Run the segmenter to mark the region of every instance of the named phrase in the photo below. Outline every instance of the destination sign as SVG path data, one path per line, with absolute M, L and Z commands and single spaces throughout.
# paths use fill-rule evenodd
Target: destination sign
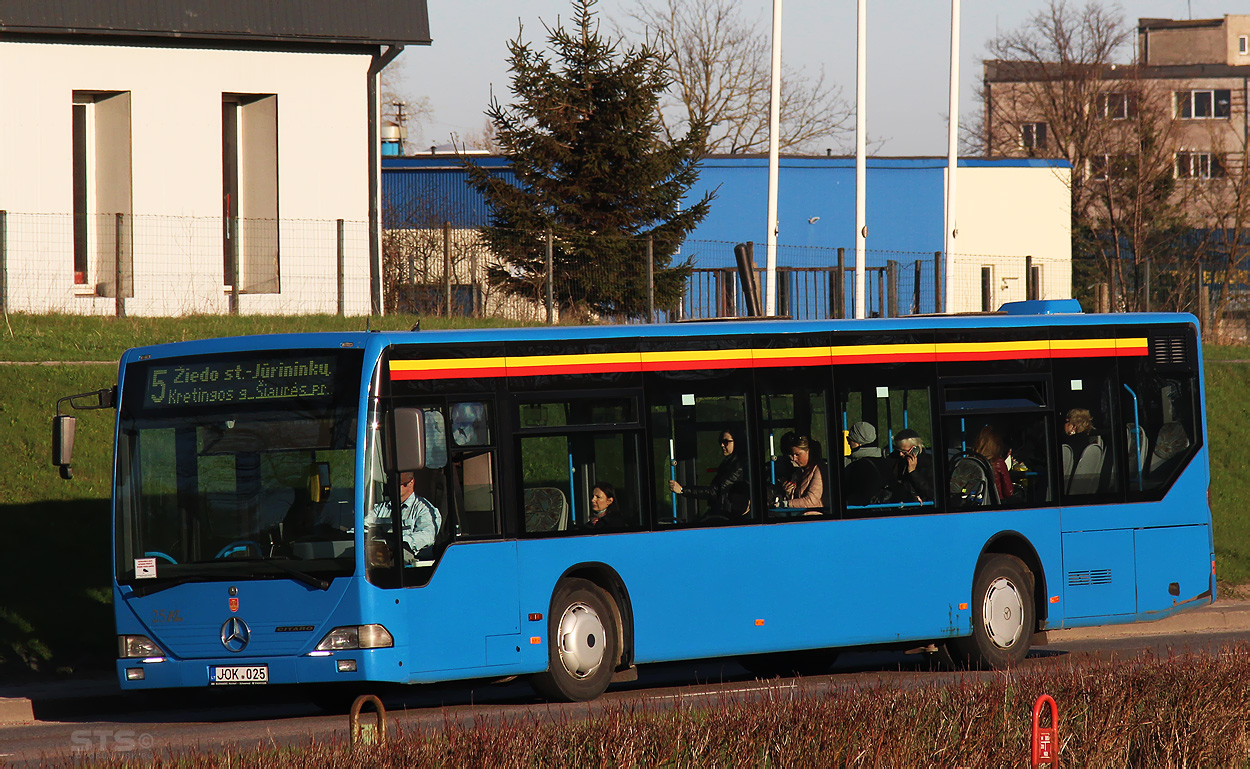
M 165 365 L 156 362 L 148 369 L 144 398 L 145 406 L 157 408 L 243 404 L 298 398 L 327 398 L 332 395 L 335 370 L 335 358 L 331 356 L 284 356 L 261 360 L 252 359 L 245 362 L 222 360 L 206 362 L 182 362 Z

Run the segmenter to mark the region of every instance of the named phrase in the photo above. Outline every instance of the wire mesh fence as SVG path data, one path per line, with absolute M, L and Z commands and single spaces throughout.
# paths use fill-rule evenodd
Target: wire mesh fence
M 385 312 L 467 317 L 487 317 L 539 323 L 635 323 L 745 316 L 751 305 L 742 278 L 753 275 L 763 305 L 778 315 L 800 319 L 853 318 L 861 300 L 867 317 L 995 310 L 1007 301 L 1078 297 L 1087 311 L 1178 310 L 1245 326 L 1250 311 L 1248 282 L 1205 264 L 1151 271 L 1150 263 L 1125 267 L 1039 255 L 986 255 L 866 250 L 860 272 L 854 248 L 778 246 L 772 281 L 765 268 L 769 261 L 764 245 L 705 240 L 667 242 L 655 237 L 603 239 L 600 235 L 550 233 L 540 229 L 493 239 L 483 230 L 445 225 L 383 231 L 380 269 L 370 267 L 369 223 L 355 220 L 228 220 L 218 217 L 38 214 L 0 212 L 0 306 L 5 311 L 125 315 L 371 313 L 375 291 L 380 294 Z M 734 248 L 746 249 L 742 270 Z
M 369 314 L 371 281 L 367 222 L 347 220 L 273 220 L 115 214 L 85 215 L 0 212 L 0 303 L 5 311 L 40 313 L 167 315 L 202 314 Z

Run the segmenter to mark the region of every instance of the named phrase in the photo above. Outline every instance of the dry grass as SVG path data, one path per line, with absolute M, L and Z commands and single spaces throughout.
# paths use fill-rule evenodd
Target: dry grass
M 472 726 L 450 725 L 434 733 L 398 731 L 387 745 L 352 749 L 341 742 L 315 741 L 297 748 L 168 753 L 145 759 L 145 765 L 191 767 L 342 767 L 755 766 L 778 767 L 837 766 L 882 766 L 993 767 L 1027 765 L 1032 706 L 1039 694 L 1050 693 L 1058 703 L 1062 763 L 1069 766 L 1245 766 L 1250 759 L 1250 736 L 1246 714 L 1250 709 L 1250 646 L 1242 644 L 1215 656 L 1142 657 L 1125 663 L 1068 661 L 1037 671 L 982 677 L 963 677 L 951 684 L 911 688 L 841 689 L 819 695 L 795 696 L 792 690 L 769 690 L 762 699 L 704 707 L 681 706 L 666 711 L 645 707 L 612 706 L 585 720 L 552 721 L 542 716 Z M 133 765 L 138 756 L 113 758 L 112 766 Z

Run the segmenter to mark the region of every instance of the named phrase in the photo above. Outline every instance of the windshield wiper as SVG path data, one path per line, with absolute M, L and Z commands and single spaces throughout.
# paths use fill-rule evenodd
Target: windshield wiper
M 145 580 L 141 583 L 136 581 L 129 584 L 135 597 L 143 597 L 180 585 L 193 582 L 200 582 L 209 581 L 208 577 L 200 575 L 184 575 L 156 581 Z
M 264 559 L 264 562 L 269 563 L 288 573 L 298 581 L 324 591 L 329 589 L 331 582 L 295 568 L 282 560 L 274 558 Z
M 299 582 L 324 591 L 330 588 L 330 581 L 317 577 L 298 569 L 285 562 L 289 558 L 265 557 L 258 558 L 231 558 L 229 562 L 238 563 L 261 563 L 273 565 Z

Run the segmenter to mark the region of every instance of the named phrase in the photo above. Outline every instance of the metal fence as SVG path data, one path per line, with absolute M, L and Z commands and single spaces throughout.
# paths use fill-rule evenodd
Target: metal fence
M 385 311 L 432 315 L 490 317 L 542 323 L 624 323 L 743 316 L 747 308 L 733 242 L 694 239 L 668 245 L 646 237 L 616 242 L 614 256 L 600 259 L 591 238 L 560 238 L 538 230 L 514 239 L 516 252 L 487 245 L 480 230 L 445 225 L 383 232 L 380 271 L 370 267 L 368 222 L 353 220 L 224 220 L 220 217 L 32 214 L 0 212 L 0 310 L 123 315 L 369 313 L 374 290 L 381 292 Z M 1028 298 L 1067 298 L 1072 288 L 1071 261 L 1038 256 L 952 254 L 949 267 L 940 253 L 870 250 L 865 253 L 863 305 L 869 317 L 995 309 L 1004 302 Z M 857 302 L 854 249 L 778 246 L 774 286 L 764 276 L 765 247 L 746 243 L 759 285 L 773 293 L 776 314 L 802 319 L 852 317 Z
M 561 268 L 552 257 L 551 282 L 540 257 L 546 233 L 533 233 L 523 254 L 507 254 L 488 247 L 477 230 L 447 226 L 386 231 L 384 239 L 387 310 L 436 314 L 500 317 L 537 322 L 597 322 L 620 323 L 746 316 L 748 305 L 734 251 L 744 244 L 762 290 L 774 292 L 775 314 L 801 319 L 854 317 L 856 280 L 854 249 L 778 246 L 775 286 L 770 287 L 764 269 L 766 258 L 761 245 L 705 240 L 686 240 L 672 250 L 671 264 L 688 272 L 677 297 L 661 289 L 663 268 L 647 255 L 666 251 L 657 243 L 639 237 L 628 264 L 580 264 L 571 280 L 619 284 L 619 301 L 592 311 L 560 298 L 567 267 Z M 870 250 L 865 253 L 864 304 L 867 317 L 897 317 L 910 314 L 995 310 L 1005 301 L 1070 297 L 1071 277 L 1069 260 L 1029 255 L 951 255 L 951 298 L 946 297 L 947 264 L 941 253 Z M 524 280 L 500 281 L 498 275 L 524 264 Z M 621 281 L 621 271 L 630 272 L 638 279 Z
M 0 212 L 0 309 L 9 312 L 176 316 L 188 314 L 369 314 L 371 285 L 368 222 L 348 220 L 271 220 L 118 214 L 84 215 Z

